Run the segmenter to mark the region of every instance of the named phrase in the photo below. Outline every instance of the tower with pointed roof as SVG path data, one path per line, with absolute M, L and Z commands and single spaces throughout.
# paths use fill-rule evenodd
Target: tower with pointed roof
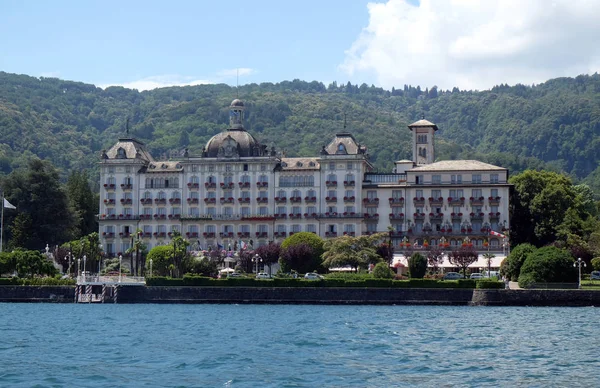
M 413 149 L 413 162 L 417 165 L 432 164 L 435 160 L 434 137 L 435 133 L 438 129 L 437 125 L 423 118 L 422 119 L 409 125 L 408 128 L 412 131 L 413 137 L 412 141 Z

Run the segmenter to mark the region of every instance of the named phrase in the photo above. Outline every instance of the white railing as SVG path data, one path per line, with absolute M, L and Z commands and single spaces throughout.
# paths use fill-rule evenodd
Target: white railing
M 102 283 L 111 284 L 115 283 L 128 284 L 145 284 L 145 277 L 118 275 L 107 275 L 103 276 L 93 275 L 79 275 L 77 278 L 77 284 L 94 283 Z

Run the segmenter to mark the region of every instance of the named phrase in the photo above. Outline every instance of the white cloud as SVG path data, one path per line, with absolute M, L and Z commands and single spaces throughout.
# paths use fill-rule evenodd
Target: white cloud
M 98 85 L 99 87 L 104 88 L 111 86 L 122 86 L 126 88 L 135 89 L 142 91 L 165 87 L 178 86 L 189 86 L 205 84 L 211 84 L 225 82 L 237 79 L 238 71 L 240 77 L 255 74 L 256 70 L 249 68 L 240 68 L 238 69 L 226 69 L 218 71 L 216 74 L 208 79 L 198 79 L 195 77 L 185 76 L 173 74 L 169 75 L 164 75 L 152 76 L 133 81 L 121 83 L 110 83 Z
M 538 83 L 554 77 L 571 76 L 598 71 L 600 67 L 600 25 L 596 19 L 600 12 L 600 2 L 580 0 L 421 0 L 419 7 L 402 0 L 390 0 L 385 3 L 368 3 L 369 24 L 346 52 L 346 58 L 339 68 L 354 80 L 374 75 L 378 84 L 388 88 L 410 84 L 424 87 L 437 86 L 446 89 L 457 86 L 463 89 L 485 89 L 500 83 Z

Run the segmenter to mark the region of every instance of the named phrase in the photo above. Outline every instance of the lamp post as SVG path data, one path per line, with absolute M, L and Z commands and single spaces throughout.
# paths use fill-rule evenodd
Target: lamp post
M 255 254 L 254 258 L 251 260 L 256 263 L 256 272 L 254 273 L 258 274 L 259 262 L 261 262 L 263 261 L 261 257 L 257 254 Z
M 119 278 L 118 282 L 120 283 L 122 278 L 122 256 L 120 253 L 119 258 Z
M 578 289 L 581 289 L 581 270 L 582 264 L 584 268 L 586 267 L 586 263 L 580 258 L 578 258 L 574 264 L 573 262 L 573 267 L 578 267 Z
M 153 260 L 151 259 L 149 260 L 150 272 L 150 277 L 152 277 L 152 268 Z
M 100 243 L 99 247 L 100 253 L 99 251 L 99 256 L 98 276 L 99 277 L 101 272 L 102 260 L 102 251 L 103 247 Z
M 85 280 L 86 272 L 86 262 L 87 258 L 86 255 L 83 255 L 83 275 Z
M 81 274 L 81 258 L 79 258 L 77 259 L 78 267 L 78 271 L 77 273 L 78 279 Z

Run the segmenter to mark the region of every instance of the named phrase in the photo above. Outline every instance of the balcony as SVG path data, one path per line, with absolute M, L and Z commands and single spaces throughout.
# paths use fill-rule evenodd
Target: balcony
M 205 184 L 205 188 L 209 189 L 213 189 L 216 188 L 216 182 L 206 182 Z
M 448 197 L 447 200 L 448 204 L 451 205 L 456 206 L 460 206 L 464 205 L 465 198 L 463 197 Z
M 170 198 L 169 201 L 170 204 L 181 204 L 181 199 L 179 198 Z
M 304 199 L 306 203 L 315 203 L 316 201 L 316 197 L 314 196 L 306 196 Z
M 471 212 L 470 215 L 471 219 L 482 219 L 484 217 L 484 213 L 482 212 Z
M 425 198 L 423 197 L 415 197 L 414 196 L 413 201 L 416 207 L 417 206 L 423 206 L 425 202 Z
M 287 233 L 285 232 L 281 232 L 282 231 L 278 232 L 274 232 L 274 237 L 286 237 L 287 235 Z
M 198 237 L 199 233 L 198 235 L 198 232 L 187 232 L 186 235 L 188 237 Z
M 483 205 L 484 201 L 484 197 L 482 196 L 480 197 L 470 197 L 470 204 L 473 205 Z
M 347 196 L 343 197 L 344 202 L 351 202 L 351 203 L 355 202 L 355 196 L 353 196 L 345 197 Z
M 343 235 L 347 236 L 345 235 L 351 236 L 355 236 L 355 232 L 345 232 L 347 231 L 343 232 Z
M 299 196 L 295 196 L 297 197 L 290 197 L 290 202 L 295 203 L 300 203 L 302 200 L 303 199 Z
M 104 232 L 102 233 L 103 237 L 110 238 L 114 238 L 114 232 Z
M 126 190 L 132 190 L 133 186 L 132 184 L 121 184 L 121 189 Z
M 188 188 L 191 189 L 198 189 L 199 187 L 199 183 L 198 183 L 191 182 L 187 184 Z
M 137 217 L 131 214 L 119 214 L 118 217 L 118 219 L 122 220 L 126 220 L 137 219 Z
M 277 213 L 273 216 L 277 219 L 285 219 L 287 216 L 287 214 L 281 213 L 282 214 Z
M 333 180 L 335 181 L 326 181 L 325 183 L 327 187 L 337 187 L 337 181 Z
M 438 220 L 442 219 L 444 214 L 440 212 L 441 213 L 429 213 L 430 220 L 431 219 Z
M 224 189 L 232 189 L 234 187 L 234 183 L 233 182 L 229 182 L 225 183 L 226 182 L 221 182 L 220 185 L 221 188 Z
M 369 221 L 370 220 L 375 221 L 379 219 L 379 214 L 377 213 L 372 214 L 366 213 L 363 214 L 365 221 Z
M 232 232 L 220 232 L 220 237 L 225 238 L 232 238 L 234 235 L 234 233 Z
M 257 199 L 257 203 L 266 203 L 264 204 L 268 203 L 268 198 L 266 197 L 258 197 Z
M 447 228 L 443 227 L 440 229 L 440 233 L 445 233 L 450 234 L 454 231 L 453 230 L 452 228 Z
M 359 218 L 362 217 L 355 212 L 343 212 L 341 215 L 341 217 L 346 218 Z
M 344 181 L 344 186 L 347 187 L 354 187 L 356 183 L 354 180 L 350 180 L 352 181 Z
M 250 188 L 251 185 L 250 182 L 238 182 L 239 187 L 242 188 Z
M 325 237 L 337 237 L 337 232 L 325 232 Z
M 404 213 L 390 213 L 389 216 L 390 219 L 393 220 L 403 220 L 404 218 Z
M 180 219 L 181 217 L 181 215 L 179 214 L 169 214 L 168 217 L 170 219 Z
M 304 218 L 310 219 L 311 218 L 317 218 L 317 213 L 304 213 Z
M 209 198 L 204 198 L 204 202 L 207 204 L 216 204 L 216 198 L 211 197 Z
M 421 219 L 421 220 L 425 218 L 425 213 L 419 213 L 417 212 L 413 214 L 413 215 L 415 219 Z
M 404 204 L 404 199 L 403 197 L 400 197 L 396 198 L 389 198 L 389 202 L 390 206 L 403 206 Z
M 153 201 L 152 198 L 142 198 L 141 200 L 140 198 L 140 203 L 144 205 L 148 205 L 152 204 Z
M 150 232 L 144 232 L 142 235 L 142 237 L 146 238 L 150 238 L 152 235 L 152 233 Z
M 337 197 L 333 196 L 334 197 L 326 197 L 325 200 L 327 202 L 337 202 Z
M 115 184 L 111 183 L 105 183 L 104 186 L 105 189 L 108 190 L 114 190 L 116 186 Z
M 104 202 L 106 205 L 113 205 L 115 204 L 115 200 L 113 199 L 105 199 Z
M 216 233 L 214 232 L 204 232 L 203 235 L 206 238 L 215 238 Z
M 152 219 L 152 214 L 143 214 L 139 216 L 141 220 L 145 220 L 144 219 L 148 220 Z
M 488 197 L 488 201 L 490 205 L 498 205 L 500 201 L 501 197 L 499 196 L 495 196 L 497 197 Z
M 238 237 L 243 238 L 249 238 L 250 236 L 250 232 L 239 232 L 237 233 Z
M 152 234 L 156 237 L 166 237 L 166 232 L 155 232 Z
M 336 212 L 325 212 L 323 215 L 323 217 L 328 218 L 334 218 L 338 217 L 338 213 Z
M 166 198 L 157 198 L 154 200 L 155 204 L 166 204 L 167 201 Z
M 187 202 L 190 204 L 197 204 L 199 203 L 199 199 L 197 198 L 187 198 Z
M 379 198 L 364 198 L 363 201 L 363 205 L 366 206 L 378 206 L 379 202 Z
M 154 218 L 157 219 L 166 219 L 166 214 L 154 214 Z
M 127 238 L 131 236 L 131 233 L 127 232 L 119 232 L 119 237 L 123 238 Z
M 238 202 L 241 203 L 249 204 L 250 202 L 250 198 L 248 197 L 240 197 L 239 199 L 238 197 Z
M 278 203 L 286 203 L 287 201 L 287 197 L 274 197 L 275 202 Z
M 442 197 L 429 197 L 428 200 L 431 205 L 442 205 L 443 203 L 444 198 Z
M 268 237 L 268 233 L 266 232 L 256 232 L 256 234 L 255 234 L 257 238 L 266 238 Z
M 120 201 L 121 204 L 132 204 L 132 199 L 130 198 L 121 198 Z
M 499 212 L 490 212 L 489 214 L 489 218 L 492 219 L 499 219 L 501 213 Z
M 291 213 L 289 215 L 290 220 L 291 219 L 297 219 L 302 218 L 302 214 L 300 213 L 295 213 L 297 214 Z
M 232 197 L 221 197 L 220 199 L 220 203 L 223 204 L 232 204 L 234 202 L 234 198 Z
M 260 181 L 256 183 L 257 188 L 267 188 L 268 186 L 268 182 L 260 182 Z

